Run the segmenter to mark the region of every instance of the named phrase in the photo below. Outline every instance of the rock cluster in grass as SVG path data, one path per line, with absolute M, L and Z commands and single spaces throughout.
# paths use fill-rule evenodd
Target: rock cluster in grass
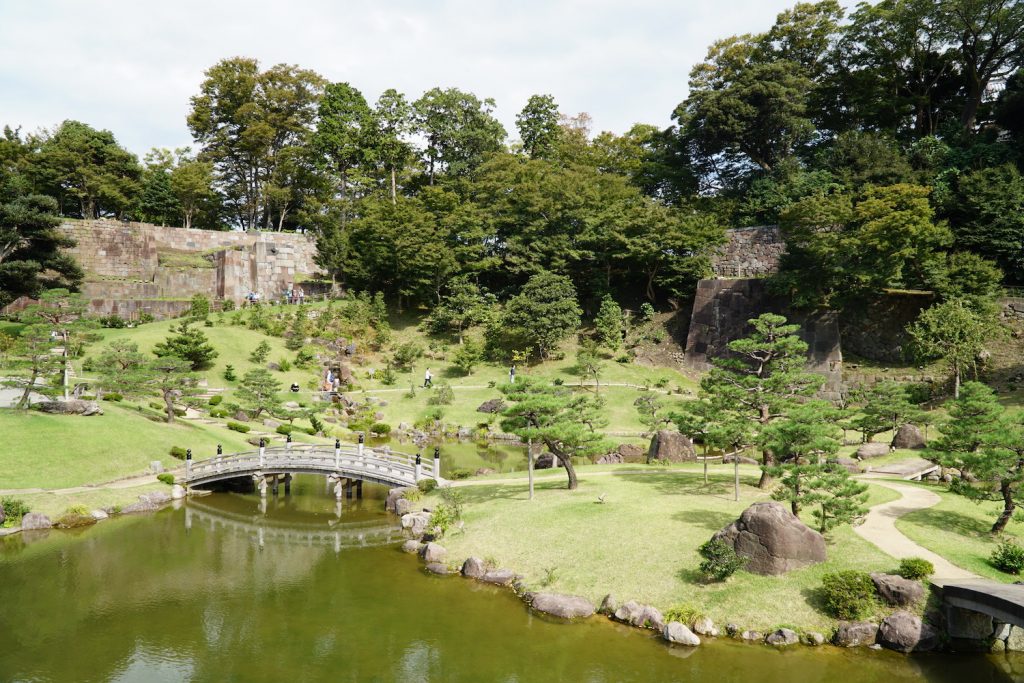
M 926 447 L 926 441 L 921 431 L 917 426 L 908 423 L 900 426 L 894 435 L 891 444 L 892 448 L 897 449 L 922 449 Z
M 684 462 L 696 460 L 696 453 L 692 442 L 684 435 L 674 430 L 659 430 L 653 435 L 647 455 L 647 462 Z
M 102 415 L 103 411 L 98 402 L 76 399 L 64 401 L 48 401 L 39 403 L 34 407 L 43 412 L 56 414 L 89 416 L 96 415 Z

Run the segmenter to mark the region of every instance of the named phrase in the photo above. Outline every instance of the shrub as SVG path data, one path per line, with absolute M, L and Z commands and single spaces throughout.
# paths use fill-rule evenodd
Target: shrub
M 326 427 L 322 420 L 316 415 L 310 415 L 309 419 L 312 429 L 313 434 L 320 432 L 326 432 Z
M 411 370 L 411 366 L 418 358 L 422 357 L 424 352 L 423 347 L 416 343 L 411 341 L 400 344 L 394 351 L 394 361 L 397 366 L 404 370 Z
M 932 563 L 922 558 L 905 558 L 901 560 L 897 573 L 901 577 L 912 580 L 922 580 L 927 578 L 934 573 L 934 567 Z
M 427 524 L 427 528 L 433 532 L 437 537 L 444 536 L 459 519 L 459 515 L 455 507 L 445 502 L 440 502 L 434 509 Z
M 1001 571 L 1011 574 L 1020 574 L 1024 567 L 1024 548 L 1017 544 L 1011 540 L 1003 540 L 990 556 L 990 561 L 992 565 Z
M 21 518 L 31 511 L 30 507 L 20 499 L 9 497 L 4 497 L 0 499 L 0 505 L 3 509 L 5 517 L 5 524 L 11 523 L 12 524 L 20 522 Z
M 473 475 L 473 471 L 468 469 L 462 468 L 458 468 L 452 470 L 449 474 L 449 479 L 467 479 Z
M 155 317 L 150 313 L 144 312 L 139 315 L 137 320 L 138 324 L 144 324 L 151 323 L 155 321 Z
M 369 431 L 375 434 L 381 435 L 385 435 L 389 434 L 392 430 L 391 425 L 381 422 L 375 422 L 370 426 Z
M 226 426 L 230 429 L 237 432 L 242 433 L 247 433 L 251 430 L 250 426 L 237 422 L 233 421 L 229 421 Z
M 299 430 L 311 436 L 315 436 L 319 430 L 311 427 L 301 427 Z
M 118 329 L 126 327 L 127 323 L 125 320 L 116 315 L 109 315 L 100 318 L 99 321 L 100 325 L 105 328 Z
M 454 392 L 450 384 L 446 383 L 440 383 L 433 394 L 428 400 L 428 404 L 435 405 L 450 405 L 454 400 Z
M 157 480 L 168 485 L 173 485 L 175 481 L 174 474 L 165 472 L 157 475 Z
M 179 460 L 185 460 L 187 456 L 187 452 L 185 448 L 183 448 L 176 446 L 170 447 L 169 453 L 171 456 Z
M 290 371 L 292 366 L 290 361 L 286 358 L 281 358 L 278 363 L 278 368 L 280 372 L 286 372 Z
M 88 507 L 81 504 L 76 504 L 68 507 L 65 512 L 66 515 L 71 515 L 82 516 L 89 515 L 90 511 Z
M 698 552 L 704 559 L 699 566 L 700 572 L 709 580 L 723 581 L 745 565 L 745 560 L 736 554 L 734 548 L 723 541 L 712 539 L 700 546 Z
M 163 411 L 166 407 L 162 404 L 154 401 L 147 404 L 151 409 L 159 411 Z
M 187 413 L 186 409 L 182 408 L 175 407 L 173 410 L 174 415 L 178 417 L 184 417 Z
M 218 406 L 223 400 L 223 396 L 219 395 L 215 395 L 209 398 L 208 404 L 211 406 Z
M 436 480 L 432 479 L 422 479 L 416 484 L 419 490 L 424 493 L 429 493 L 434 490 L 437 486 Z
M 414 489 L 410 489 L 406 490 L 402 496 L 402 497 L 410 502 L 416 502 L 422 499 L 424 494 L 419 488 Z
M 677 621 L 691 628 L 695 622 L 701 619 L 705 616 L 700 610 L 693 606 L 688 604 L 673 607 L 664 613 L 664 622 Z
M 214 418 L 218 418 L 222 419 L 228 417 L 229 411 L 223 408 L 215 407 L 209 411 L 210 416 Z
M 624 364 L 629 364 L 632 359 L 628 354 L 622 354 L 617 356 L 615 360 L 617 363 Z
M 238 378 L 232 365 L 229 364 L 225 366 L 222 376 L 227 381 L 234 381 Z
M 207 327 L 214 327 L 214 323 L 211 319 L 207 319 L 205 320 L 204 321 L 204 326 Z
M 225 299 L 222 303 L 222 312 L 232 312 L 235 308 L 235 302 L 229 299 Z
M 394 385 L 397 380 L 396 376 L 389 363 L 380 374 L 380 379 L 381 383 L 387 386 Z
M 655 315 L 655 311 L 653 307 L 650 303 L 644 302 L 640 307 L 640 317 L 643 322 L 649 322 L 653 319 Z
M 655 383 L 655 387 L 663 389 L 667 387 L 670 381 L 669 377 L 660 377 Z
M 871 609 L 874 603 L 875 587 L 871 577 L 865 572 L 849 570 L 825 574 L 822 579 L 821 593 L 825 610 L 837 619 L 851 620 L 858 619 Z
M 555 378 L 551 383 L 555 386 L 563 386 L 564 384 L 564 379 L 562 378 Z
M 123 395 L 115 392 L 104 394 L 103 399 L 107 401 L 116 402 L 121 402 L 123 399 Z
M 251 353 L 249 357 L 250 361 L 258 365 L 262 365 L 266 362 L 271 350 L 269 343 L 263 339 Z
M 282 424 L 277 427 L 275 431 L 279 434 L 284 435 L 289 435 L 295 431 L 296 427 L 292 425 L 288 424 Z

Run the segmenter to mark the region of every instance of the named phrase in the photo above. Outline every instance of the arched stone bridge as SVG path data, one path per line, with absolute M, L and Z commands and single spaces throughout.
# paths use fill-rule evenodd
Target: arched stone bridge
M 419 456 L 383 451 L 361 445 L 353 446 L 336 444 L 333 448 L 328 445 L 290 443 L 280 447 L 262 447 L 255 451 L 220 455 L 204 460 L 187 460 L 184 484 L 198 486 L 228 479 L 251 477 L 256 481 L 261 493 L 265 492 L 267 478 L 279 475 L 306 474 L 319 474 L 338 481 L 345 479 L 380 484 L 390 487 L 413 487 L 423 479 L 434 479 L 440 484 L 445 482 L 440 476 L 440 461 L 437 454 L 424 465 Z

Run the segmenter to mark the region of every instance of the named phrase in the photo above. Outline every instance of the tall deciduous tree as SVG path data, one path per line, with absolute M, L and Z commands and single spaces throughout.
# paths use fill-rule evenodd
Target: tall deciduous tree
M 375 139 L 375 157 L 377 162 L 383 166 L 389 179 L 390 195 L 393 203 L 397 202 L 397 174 L 413 159 L 413 149 L 407 139 L 414 127 L 412 106 L 403 94 L 394 89 L 388 89 L 383 92 L 377 101 L 374 110 L 374 116 L 377 127 Z
M 980 354 L 985 344 L 998 328 L 988 316 L 973 309 L 961 300 L 953 299 L 933 305 L 923 312 L 915 322 L 908 327 L 908 331 L 913 340 L 916 353 L 920 359 L 941 359 L 947 364 L 954 381 L 954 397 L 958 397 L 963 375 L 967 370 L 975 368 Z
M 488 155 L 499 150 L 507 132 L 492 114 L 495 104 L 493 99 L 487 98 L 482 100 L 472 94 L 453 88 L 445 89 L 433 88 L 413 103 L 417 130 L 427 143 L 423 155 L 427 171 L 429 184 L 433 185 L 437 174 L 443 172 L 456 176 L 464 175 L 480 165 Z
M 338 176 L 340 197 L 343 202 L 349 198 L 349 186 L 353 170 L 367 162 L 372 154 L 377 128 L 373 113 L 361 92 L 348 83 L 334 83 L 327 85 L 319 102 L 317 127 L 312 139 L 313 146 Z M 343 220 L 347 212 L 343 211 Z
M 579 329 L 581 310 L 577 302 L 575 288 L 569 278 L 545 272 L 532 276 L 521 291 L 508 302 L 502 318 L 502 326 L 509 335 L 520 339 L 543 359 L 547 359 L 558 344 Z
M 532 158 L 549 158 L 554 151 L 560 132 L 558 107 L 552 95 L 532 95 L 523 109 L 516 117 L 516 124 L 525 153 Z
M 280 162 L 288 157 L 286 149 L 307 145 L 325 80 L 314 72 L 282 63 L 262 72 L 256 59 L 236 57 L 220 61 L 208 70 L 198 95 L 192 97 L 188 124 L 194 138 L 202 147 L 200 158 L 213 163 L 226 205 L 238 226 L 245 230 L 270 227 L 272 218 L 266 189 L 274 180 Z

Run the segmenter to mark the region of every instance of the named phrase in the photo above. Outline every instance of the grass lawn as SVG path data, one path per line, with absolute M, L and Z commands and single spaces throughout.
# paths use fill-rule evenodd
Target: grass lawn
M 93 491 L 79 492 L 62 495 L 51 493 L 25 494 L 16 497 L 28 504 L 32 511 L 44 514 L 55 520 L 73 506 L 81 505 L 86 507 L 90 510 L 107 508 L 115 506 L 123 507 L 137 501 L 139 495 L 155 491 L 169 491 L 169 487 L 162 483 L 153 484 L 121 489 L 100 489 Z
M 665 609 L 686 605 L 696 608 L 722 625 L 729 621 L 751 628 L 766 629 L 785 624 L 805 629 L 827 630 L 835 622 L 815 608 L 814 593 L 824 573 L 841 569 L 893 570 L 895 561 L 845 527 L 833 532 L 828 562 L 779 577 L 764 577 L 741 572 L 722 584 L 703 584 L 695 571 L 700 561 L 696 548 L 733 520 L 750 504 L 768 497 L 756 487 L 757 468 L 742 469 L 741 501 L 734 501 L 731 474 L 716 472 L 706 487 L 696 466 L 637 474 L 600 474 L 589 468 L 581 468 L 581 486 L 576 492 L 566 491 L 564 475 L 539 478 L 534 502 L 527 501 L 524 483 L 467 486 L 461 489 L 466 499 L 464 532 L 455 532 L 443 540 L 453 564 L 473 554 L 520 572 L 530 586 L 586 596 L 596 603 L 609 591 L 621 601 L 633 599 Z M 872 506 L 898 497 L 894 492 L 872 486 Z M 605 504 L 596 502 L 603 493 Z
M 942 502 L 932 508 L 913 512 L 897 520 L 896 525 L 901 532 L 922 546 L 942 556 L 958 566 L 984 577 L 1003 582 L 1012 582 L 1020 580 L 1020 576 L 1006 574 L 996 569 L 988 563 L 988 557 L 1002 539 L 989 535 L 989 530 L 997 518 L 1002 505 L 995 502 L 976 503 L 964 497 L 947 491 L 937 486 L 929 485 L 928 489 L 936 493 L 942 498 Z M 1017 515 L 1008 525 L 1002 537 L 1020 542 L 1024 532 L 1024 521 Z
M 0 434 L 5 435 L 0 457 L 0 489 L 27 488 L 62 488 L 102 482 L 145 473 L 151 461 L 161 460 L 166 468 L 178 466 L 182 463 L 169 455 L 170 447 L 192 448 L 197 458 L 215 454 L 217 443 L 222 443 L 226 452 L 250 450 L 244 435 L 226 429 L 180 421 L 172 425 L 153 421 L 127 407 L 103 402 L 104 415 L 87 417 L 53 415 L 32 411 L 0 410 Z

